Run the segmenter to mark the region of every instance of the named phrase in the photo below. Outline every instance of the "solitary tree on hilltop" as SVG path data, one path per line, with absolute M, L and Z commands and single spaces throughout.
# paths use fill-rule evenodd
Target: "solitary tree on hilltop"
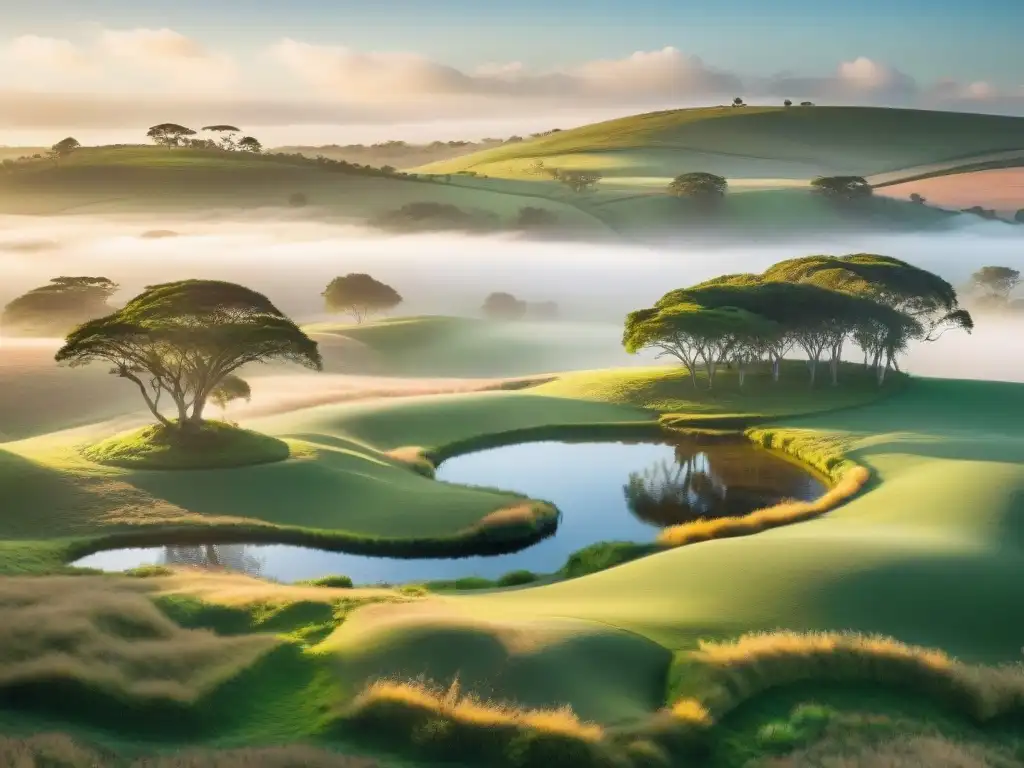
M 793 103 L 790 99 L 785 99 L 783 103 L 785 108 L 786 107 L 791 107 Z
M 237 284 L 211 280 L 182 280 L 148 287 L 119 311 L 80 325 L 69 334 L 63 347 L 56 354 L 56 361 L 75 367 L 98 361 L 110 365 L 110 373 L 135 383 L 153 415 L 162 425 L 184 431 L 198 430 L 202 425 L 205 405 L 227 378 L 245 365 L 279 359 L 321 371 L 322 361 L 316 344 L 265 296 Z M 172 400 L 177 413 L 177 423 L 160 413 L 160 403 L 163 394 Z
M 152 126 L 147 132 L 147 136 L 157 144 L 165 146 L 169 149 L 187 145 L 189 138 L 196 135 L 195 131 L 179 124 L 167 123 Z
M 68 137 L 52 145 L 49 154 L 56 165 L 59 165 L 60 161 L 82 147 L 76 138 Z
M 915 204 L 922 205 L 928 201 L 923 196 L 918 193 L 911 193 L 909 197 L 910 201 Z
M 705 202 L 719 201 L 726 193 L 728 185 L 726 178 L 705 172 L 692 172 L 679 175 L 667 186 L 670 194 L 676 197 L 689 198 Z
M 216 124 L 218 125 L 204 126 L 202 130 L 218 134 L 219 146 L 225 150 L 232 150 L 236 148 L 235 136 L 241 129 L 235 126 L 224 124 Z
M 734 97 L 732 104 L 733 107 L 740 107 L 745 106 L 744 100 L 740 97 Z
M 812 107 L 816 105 L 813 102 L 809 101 L 805 101 L 801 102 L 800 106 L 805 107 Z
M 395 289 L 365 273 L 352 273 L 332 279 L 322 294 L 325 300 L 326 309 L 331 312 L 340 312 L 350 314 L 358 324 L 371 314 L 393 309 L 403 301 L 402 297 Z

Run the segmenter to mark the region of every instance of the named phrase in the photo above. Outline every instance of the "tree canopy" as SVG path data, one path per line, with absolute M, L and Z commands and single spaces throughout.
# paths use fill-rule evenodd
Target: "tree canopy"
M 50 149 L 50 155 L 57 163 L 77 150 L 81 148 L 79 141 L 73 137 L 68 137 L 52 145 Z
M 351 273 L 333 279 L 322 293 L 327 311 L 350 314 L 358 324 L 370 315 L 390 310 L 399 305 L 404 300 L 395 289 L 365 273 Z
M 528 303 L 506 292 L 493 292 L 487 296 L 482 306 L 484 316 L 492 319 L 509 320 L 517 320 L 524 317 L 528 309 Z
M 1004 300 L 1008 299 L 1009 295 L 1021 282 L 1021 274 L 1020 270 L 1002 266 L 985 266 L 973 273 L 971 277 L 972 286 L 986 294 Z
M 258 154 L 262 152 L 262 144 L 255 137 L 249 136 L 245 136 L 236 143 L 237 148 L 242 151 Z
M 72 328 L 89 319 L 107 314 L 110 310 L 108 300 L 120 287 L 106 277 L 66 276 L 52 279 L 48 284 L 33 289 L 9 302 L 4 309 L 0 322 L 5 326 L 29 335 L 63 335 Z
M 160 400 L 165 395 L 175 403 L 178 429 L 197 428 L 202 423 L 205 404 L 225 379 L 246 365 L 280 359 L 320 371 L 323 365 L 316 343 L 307 336 L 264 295 L 236 284 L 212 280 L 185 280 L 149 286 L 119 311 L 80 325 L 70 333 L 55 359 L 74 368 L 99 361 L 110 365 L 112 374 L 135 383 L 156 420 L 169 427 L 174 423 L 160 412 Z
M 172 123 L 165 123 L 150 127 L 147 132 L 147 136 L 156 143 L 167 147 L 168 149 L 176 147 L 186 146 L 189 138 L 196 135 L 196 131 L 181 125 Z
M 846 200 L 864 199 L 873 195 L 873 188 L 862 176 L 835 176 L 833 177 L 819 177 L 812 180 L 811 185 L 816 191 L 830 198 Z
M 728 184 L 726 178 L 705 172 L 692 172 L 679 175 L 668 185 L 668 191 L 672 196 L 691 198 L 701 200 L 717 200 L 723 197 L 727 190 Z

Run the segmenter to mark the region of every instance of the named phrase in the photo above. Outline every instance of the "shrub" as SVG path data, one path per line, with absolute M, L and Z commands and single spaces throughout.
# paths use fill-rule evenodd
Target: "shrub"
M 334 574 L 304 581 L 298 583 L 303 585 L 332 588 L 353 588 L 353 580 L 347 575 Z
M 563 567 L 557 573 L 564 578 L 575 578 L 607 569 L 633 560 L 651 553 L 656 550 L 654 546 L 622 541 L 597 542 L 571 554 Z
M 502 587 L 516 586 L 534 582 L 538 579 L 538 575 L 528 570 L 516 570 L 505 574 L 497 580 L 497 586 Z
M 173 570 L 165 566 L 155 565 L 144 565 L 123 571 L 124 575 L 137 578 L 146 578 L 168 576 L 173 575 Z

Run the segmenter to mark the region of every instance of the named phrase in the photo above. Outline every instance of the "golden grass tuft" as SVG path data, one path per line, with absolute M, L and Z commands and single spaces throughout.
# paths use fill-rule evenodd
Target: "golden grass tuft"
M 987 745 L 963 743 L 935 735 L 916 735 L 907 738 L 893 739 L 874 744 L 865 744 L 855 748 L 844 742 L 836 743 L 831 739 L 787 755 L 758 761 L 752 768 L 1016 768 L 1020 763 L 1018 758 L 997 747 Z
M 850 633 L 812 633 L 772 632 L 745 635 L 732 642 L 702 642 L 697 650 L 682 654 L 689 680 L 682 680 L 683 686 L 698 689 L 685 691 L 677 705 L 687 711 L 699 703 L 717 719 L 749 699 L 770 689 L 806 682 L 868 682 L 898 687 L 942 700 L 976 721 L 983 722 L 1011 713 L 1024 711 L 1024 665 L 1017 664 L 992 667 L 964 664 L 939 650 L 905 644 L 891 638 Z
M 689 727 L 696 728 L 707 728 L 713 725 L 713 719 L 709 710 L 698 700 L 694 698 L 683 698 L 675 702 L 671 707 L 671 713 L 674 719 Z
M 57 577 L 49 578 L 11 578 L 0 580 L 0 613 L 5 618 L 0 627 L 0 687 L 72 684 L 85 693 L 141 703 L 149 702 L 190 704 L 252 665 L 282 642 L 268 635 L 221 637 L 209 631 L 184 629 L 161 612 L 145 593 L 150 579 L 91 577 Z
M 439 717 L 465 725 L 483 728 L 522 728 L 570 737 L 589 742 L 599 742 L 605 737 L 601 725 L 581 721 L 569 706 L 556 709 L 524 709 L 509 703 L 485 701 L 462 691 L 456 679 L 448 689 L 433 687 L 421 681 L 409 682 L 378 680 L 369 684 L 357 698 L 353 706 L 358 710 L 383 704 L 392 705 L 396 704 L 412 708 L 426 710 Z
M 425 449 L 418 446 L 404 446 L 389 451 L 384 454 L 392 459 L 406 465 L 411 469 L 421 475 L 433 479 L 436 473 L 436 468 L 432 462 L 427 458 Z
M 825 494 L 812 501 L 791 500 L 754 511 L 744 516 L 697 520 L 665 528 L 659 533 L 658 543 L 668 549 L 711 540 L 750 535 L 771 529 L 815 518 L 837 508 L 860 492 L 871 479 L 870 471 L 844 456 L 839 445 L 834 441 L 811 432 L 798 430 L 751 429 L 746 431 L 746 436 L 763 447 L 784 452 L 832 478 L 834 484 Z

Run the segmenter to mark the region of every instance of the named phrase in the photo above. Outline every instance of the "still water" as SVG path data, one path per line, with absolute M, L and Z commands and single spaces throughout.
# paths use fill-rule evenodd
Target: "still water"
M 346 574 L 357 584 L 401 584 L 474 576 L 494 579 L 510 571 L 523 569 L 546 574 L 558 570 L 573 552 L 600 541 L 652 542 L 662 527 L 701 518 L 741 515 L 785 499 L 813 499 L 825 491 L 823 483 L 794 464 L 744 441 L 703 444 L 684 439 L 673 442 L 539 442 L 511 445 L 450 458 L 438 468 L 438 480 L 508 489 L 554 503 L 563 514 L 555 535 L 522 551 L 506 555 L 452 559 L 395 559 L 324 551 L 288 545 L 202 545 L 110 550 L 83 558 L 74 565 L 117 571 L 149 564 L 179 564 L 238 571 L 287 583 L 332 574 Z

